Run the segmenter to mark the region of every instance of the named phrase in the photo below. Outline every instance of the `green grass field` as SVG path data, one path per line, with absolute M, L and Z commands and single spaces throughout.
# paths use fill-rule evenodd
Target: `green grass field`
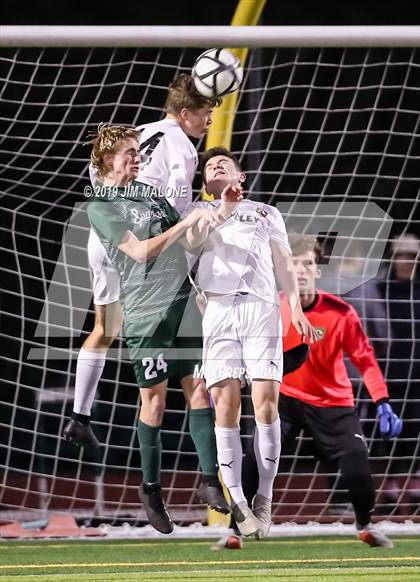
M 212 540 L 182 540 L 168 539 L 144 541 L 129 540 L 107 541 L 5 542 L 0 544 L 0 582 L 11 581 L 27 582 L 98 581 L 159 581 L 170 582 L 179 580 L 236 581 L 261 581 L 268 582 L 273 580 L 313 582 L 353 582 L 363 580 L 367 582 L 418 582 L 420 578 L 420 538 L 396 537 L 394 549 L 370 548 L 354 538 L 342 537 L 336 538 L 324 537 L 320 538 L 294 538 L 270 539 L 262 541 L 245 541 L 243 550 L 231 550 L 211 551 Z

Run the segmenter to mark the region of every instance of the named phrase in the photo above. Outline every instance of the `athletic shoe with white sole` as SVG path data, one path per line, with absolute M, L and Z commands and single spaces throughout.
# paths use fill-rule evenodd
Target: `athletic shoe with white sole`
M 271 500 L 267 498 L 260 494 L 256 494 L 252 502 L 252 509 L 253 513 L 258 520 L 260 525 L 259 529 L 256 535 L 257 538 L 260 539 L 267 537 L 270 529 L 271 523 Z
M 259 530 L 261 529 L 261 525 L 249 507 L 246 501 L 242 501 L 237 504 L 232 504 L 232 514 L 236 522 L 238 528 L 241 534 L 246 537 L 256 535 Z

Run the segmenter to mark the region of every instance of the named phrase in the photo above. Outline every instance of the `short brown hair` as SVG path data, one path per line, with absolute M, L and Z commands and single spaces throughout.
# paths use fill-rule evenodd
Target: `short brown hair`
M 219 106 L 222 101 L 220 98 L 207 98 L 200 94 L 195 87 L 193 79 L 191 76 L 184 74 L 179 74 L 169 86 L 166 100 L 164 108 L 166 112 L 174 115 L 178 115 L 184 107 L 191 110 L 196 110 L 206 106 L 211 107 Z
M 318 264 L 323 256 L 324 250 L 322 244 L 318 240 L 316 236 L 312 235 L 307 235 L 299 233 L 294 232 L 290 232 L 288 235 L 289 242 L 293 256 L 299 255 L 303 254 L 307 252 L 314 252 L 315 258 L 316 263 Z
M 234 163 L 238 171 L 243 171 L 238 160 L 235 155 L 223 146 L 217 146 L 219 147 L 214 147 L 207 150 L 201 155 L 200 160 L 199 168 L 204 184 L 206 184 L 205 169 L 207 163 L 211 158 L 222 155 L 232 160 Z
M 114 126 L 104 123 L 98 124 L 97 132 L 88 143 L 92 143 L 92 150 L 90 158 L 93 166 L 97 171 L 98 178 L 103 178 L 106 173 L 106 168 L 104 164 L 104 155 L 115 153 L 121 141 L 128 139 L 134 139 L 139 141 L 141 132 L 132 128 L 115 125 Z

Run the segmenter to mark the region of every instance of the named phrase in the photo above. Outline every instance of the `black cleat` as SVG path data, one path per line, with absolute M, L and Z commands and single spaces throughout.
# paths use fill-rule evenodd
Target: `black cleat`
M 223 491 L 222 487 L 219 481 L 215 477 L 215 481 L 203 482 L 198 490 L 198 494 L 199 498 L 202 503 L 206 503 L 210 508 L 220 513 L 225 514 L 230 514 L 230 506 L 226 500 Z
M 309 354 L 310 349 L 308 344 L 303 343 L 296 346 L 286 351 L 283 355 L 283 375 L 285 375 L 295 371 L 305 362 Z
M 76 419 L 71 418 L 65 427 L 63 431 L 63 436 L 65 440 L 69 441 L 78 446 L 84 446 L 100 447 L 100 443 L 93 431 L 89 423 L 85 424 Z
M 142 503 L 150 524 L 158 531 L 165 534 L 169 534 L 173 532 L 174 528 L 173 522 L 165 506 L 160 486 L 152 489 L 146 493 L 144 489 L 144 484 L 141 484 L 139 490 L 139 496 Z

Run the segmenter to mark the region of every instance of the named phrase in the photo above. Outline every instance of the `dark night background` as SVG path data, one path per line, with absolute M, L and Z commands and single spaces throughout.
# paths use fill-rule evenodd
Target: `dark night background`
M 21 49 L 15 62 L 15 50 L 0 49 L 1 81 L 8 79 L 2 90 L 0 189 L 2 216 L 0 228 L 0 260 L 3 291 L 0 296 L 2 376 L 0 422 L 0 440 L 12 443 L 13 454 L 0 450 L 0 464 L 40 473 L 48 469 L 38 462 L 33 465 L 36 432 L 45 441 L 42 445 L 54 459 L 60 446 L 57 436 L 69 411 L 68 401 L 59 401 L 46 410 L 40 402 L 40 389 L 57 388 L 67 391 L 74 383 L 74 360 L 25 361 L 31 347 L 50 345 L 77 350 L 85 336 L 58 338 L 33 338 L 62 246 L 63 227 L 71 214 L 75 203 L 84 201 L 81 191 L 88 180 L 86 134 L 102 121 L 139 124 L 160 118 L 167 85 L 178 72 L 187 72 L 201 49 L 162 49 L 158 60 L 166 65 L 155 72 L 156 49 Z M 278 199 L 306 201 L 343 199 L 362 201 L 368 197 L 395 219 L 391 234 L 420 231 L 419 184 L 419 116 L 420 62 L 418 49 L 351 49 L 300 49 L 268 49 L 254 51 L 247 63 L 254 73 L 247 76 L 241 90 L 232 149 L 239 154 L 255 198 L 274 204 Z M 26 2 L 3 0 L 0 10 L 3 25 L 106 25 L 228 25 L 233 15 L 237 1 L 119 1 L 112 4 L 78 0 Z M 412 25 L 419 22 L 416 1 L 324 2 L 268 0 L 260 25 Z M 99 390 L 103 403 L 96 412 L 100 437 L 120 446 L 110 446 L 103 461 L 109 467 L 138 466 L 136 444 L 132 447 L 134 411 L 137 396 L 131 366 L 109 361 Z M 72 311 L 67 305 L 78 305 L 64 273 L 62 282 L 62 319 L 72 327 Z M 181 430 L 183 419 L 175 392 L 169 394 L 169 407 L 176 411 L 166 419 L 171 429 Z M 83 229 L 74 250 L 81 265 L 86 265 L 85 250 L 87 231 Z M 187 438 L 183 446 L 186 453 L 183 466 L 191 469 L 192 447 Z M 58 467 L 57 474 L 72 473 L 71 461 Z M 89 281 L 85 272 L 84 298 L 90 294 Z M 92 314 L 88 315 L 84 330 L 92 329 Z M 174 459 L 168 454 L 163 463 L 170 468 Z M 15 404 L 27 408 L 14 417 Z M 73 451 L 65 449 L 64 458 L 72 459 Z M 412 366 L 410 372 L 413 382 L 418 372 Z M 115 378 L 118 373 L 119 389 L 116 394 Z M 352 87 L 361 86 L 357 98 Z M 173 445 L 168 441 L 163 444 L 169 450 Z M 412 59 L 410 72 L 405 63 Z M 409 89 L 399 89 L 404 82 Z
M 91 2 L 80 0 L 64 0 L 60 2 L 53 0 L 45 0 L 33 3 L 3 0 L 1 10 L 2 24 L 62 24 L 95 25 L 106 24 L 171 25 L 220 25 L 229 24 L 237 4 L 236 0 L 218 0 L 212 1 L 178 0 L 174 2 L 163 0 L 149 2 L 121 0 L 117 3 Z M 339 2 L 340 1 L 268 0 L 264 9 L 260 24 L 271 25 L 393 25 L 401 24 L 412 25 L 419 22 L 417 2 L 405 1 L 396 2 L 375 0 Z

